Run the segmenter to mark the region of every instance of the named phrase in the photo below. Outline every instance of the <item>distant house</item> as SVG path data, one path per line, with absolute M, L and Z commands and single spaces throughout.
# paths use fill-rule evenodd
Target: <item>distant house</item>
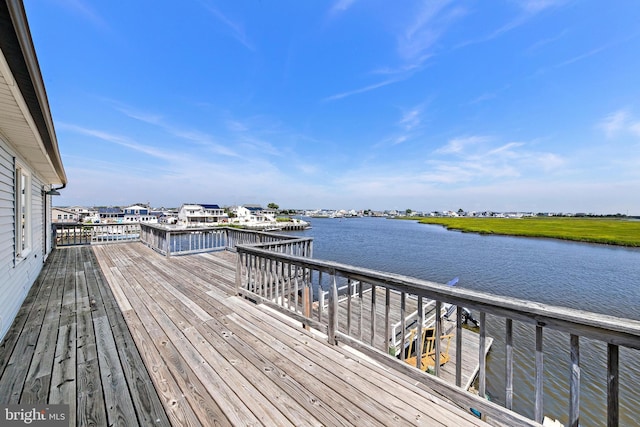
M 231 208 L 231 212 L 236 216 L 229 220 L 233 223 L 241 225 L 247 225 L 276 224 L 275 216 L 267 213 L 264 213 L 261 207 L 253 205 L 245 205 L 243 206 L 236 206 Z
M 52 223 L 74 223 L 79 222 L 79 214 L 68 209 L 56 207 L 52 207 L 51 217 Z
M 76 214 L 77 214 L 79 223 L 80 222 L 84 222 L 85 218 L 95 216 L 96 212 L 95 210 L 91 210 L 86 207 L 78 206 L 72 206 L 70 207 L 64 208 Z
M 61 158 L 44 85 L 22 2 L 16 1 L 2 1 L 0 5 L 0 190 L 2 201 L 0 205 L 0 285 L 0 340 L 5 336 L 27 294 L 41 271 L 44 262 L 52 249 L 51 214 L 51 195 L 66 186 L 67 179 Z
M 137 222 L 150 223 L 158 223 L 158 215 L 152 212 L 148 206 L 137 205 L 133 205 L 123 209 L 123 223 L 133 223 Z
M 115 207 L 98 207 L 98 217 L 100 223 L 122 223 L 124 220 L 124 213 L 121 208 Z
M 215 204 L 183 204 L 178 213 L 178 224 L 189 226 L 204 226 L 215 225 L 228 221 L 228 216 L 222 208 Z

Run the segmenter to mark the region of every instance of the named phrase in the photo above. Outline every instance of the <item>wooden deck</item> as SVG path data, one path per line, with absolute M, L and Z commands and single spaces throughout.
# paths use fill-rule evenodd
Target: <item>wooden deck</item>
M 22 306 L 15 320 L 0 346 L 0 404 L 69 404 L 69 425 L 171 425 L 126 324 L 109 288 L 97 266 L 96 260 L 89 246 L 55 250 L 48 259 Z
M 69 403 L 74 414 L 73 425 L 152 425 L 350 425 L 485 425 L 480 419 L 430 393 L 424 385 L 398 371 L 391 370 L 346 347 L 326 344 L 326 337 L 320 337 L 267 308 L 232 295 L 236 255 L 226 252 L 165 258 L 137 242 L 59 249 L 51 256 L 0 349 L 0 398 L 3 403 Z

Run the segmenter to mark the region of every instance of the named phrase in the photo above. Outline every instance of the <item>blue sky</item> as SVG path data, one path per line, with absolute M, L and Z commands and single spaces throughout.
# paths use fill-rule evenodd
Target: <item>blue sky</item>
M 94 2 L 86 0 L 24 0 L 69 181 L 55 205 L 121 205 L 149 201 L 154 207 L 173 207 L 189 201 L 225 205 L 274 202 L 285 208 L 542 211 L 640 214 L 640 3 L 635 0 L 601 1 L 520 0 L 462 1 L 291 0 Z

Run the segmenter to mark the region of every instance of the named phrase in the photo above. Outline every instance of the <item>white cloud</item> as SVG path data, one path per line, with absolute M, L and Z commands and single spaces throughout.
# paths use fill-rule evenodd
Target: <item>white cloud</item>
M 622 133 L 629 131 L 637 133 L 638 123 L 631 122 L 631 117 L 629 112 L 625 110 L 619 110 L 607 115 L 597 126 L 604 131 L 607 138 L 612 138 L 617 136 Z
M 62 122 L 58 122 L 57 127 L 61 130 L 66 130 L 80 134 L 93 137 L 116 144 L 161 160 L 171 160 L 175 158 L 177 154 L 170 152 L 165 152 L 156 148 L 142 144 L 136 142 L 127 137 L 99 130 L 87 128 Z
M 91 7 L 87 3 L 91 4 L 93 2 L 87 2 L 80 0 L 67 0 L 58 3 L 60 4 L 72 12 L 82 16 L 86 20 L 88 21 L 96 27 L 102 30 L 110 30 L 109 26 L 105 20 Z
M 397 36 L 398 50 L 399 55 L 406 63 L 403 69 L 412 69 L 422 66 L 426 60 L 434 54 L 433 48 L 453 23 L 466 14 L 466 11 L 458 7 L 449 7 L 451 0 L 440 0 L 438 1 L 423 2 L 421 9 L 416 12 L 412 13 L 413 19 L 409 24 L 404 26 L 404 30 Z
M 489 41 L 499 37 L 527 23 L 532 19 L 545 10 L 560 6 L 566 3 L 567 0 L 522 0 L 517 2 L 518 5 L 521 11 L 516 17 L 487 35 L 486 36 L 464 42 L 456 46 L 458 48 Z
M 200 2 L 214 17 L 225 25 L 231 32 L 232 37 L 236 39 L 240 43 L 248 49 L 254 52 L 255 48 L 252 43 L 249 39 L 243 27 L 240 23 L 235 22 L 230 19 L 217 9 L 209 4 L 204 2 Z
M 350 8 L 356 1 L 357 0 L 337 0 L 332 7 L 330 11 L 330 14 L 334 15 L 335 14 L 343 12 Z
M 446 145 L 436 150 L 435 153 L 440 154 L 455 154 L 462 153 L 468 146 L 481 143 L 486 142 L 490 140 L 490 138 L 486 136 L 471 136 L 467 137 L 462 137 L 456 138 L 449 140 Z
M 393 78 L 374 84 L 361 88 L 349 91 L 344 92 L 337 94 L 324 98 L 324 101 L 332 101 L 342 99 L 354 95 L 368 92 L 391 84 L 398 82 L 403 79 L 397 78 Z
M 411 131 L 417 127 L 421 124 L 421 114 L 422 112 L 420 108 L 414 108 L 405 112 L 399 123 L 399 125 L 407 131 Z

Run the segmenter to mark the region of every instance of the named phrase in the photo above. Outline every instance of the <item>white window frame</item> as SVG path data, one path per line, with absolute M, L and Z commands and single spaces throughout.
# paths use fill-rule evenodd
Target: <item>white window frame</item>
M 15 247 L 16 258 L 25 258 L 32 251 L 32 210 L 31 187 L 32 179 L 30 171 L 20 162 L 16 160 L 15 175 Z

